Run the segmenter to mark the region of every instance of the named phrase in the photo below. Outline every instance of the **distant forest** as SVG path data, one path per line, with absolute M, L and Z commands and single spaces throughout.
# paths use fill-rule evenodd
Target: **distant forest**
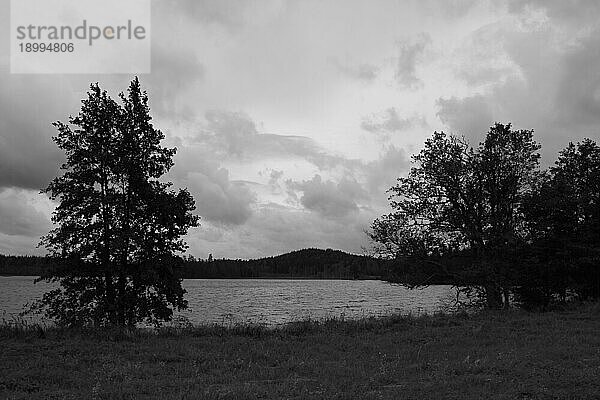
M 452 283 L 450 277 L 434 273 L 433 269 L 423 265 L 418 268 L 400 265 L 393 261 L 362 255 L 354 255 L 339 250 L 325 249 L 304 249 L 276 256 L 257 259 L 245 260 L 239 259 L 235 260 L 225 259 L 204 260 L 191 257 L 179 260 L 178 265 L 179 274 L 183 279 L 246 278 L 279 278 L 294 279 L 298 278 L 329 279 L 390 279 L 392 270 L 396 282 L 403 280 L 414 282 L 416 281 L 431 284 Z M 39 276 L 45 271 L 59 265 L 59 260 L 48 257 L 28 256 L 10 256 L 0 255 L 0 275 L 7 276 Z
M 304 249 L 277 256 L 247 260 L 231 260 L 227 259 L 205 260 L 195 260 L 190 258 L 186 260 L 183 266 L 183 277 L 188 278 L 262 278 L 267 277 L 300 278 L 347 279 L 359 279 L 380 278 L 387 274 L 387 264 L 382 260 L 366 256 L 349 254 L 338 250 Z

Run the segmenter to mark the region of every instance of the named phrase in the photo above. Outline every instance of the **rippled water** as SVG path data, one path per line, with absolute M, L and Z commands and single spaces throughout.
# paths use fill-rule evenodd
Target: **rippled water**
M 410 290 L 400 286 L 380 281 L 308 280 L 241 279 L 237 280 L 213 279 L 190 279 L 183 282 L 190 310 L 180 313 L 194 323 L 221 323 L 252 322 L 273 325 L 309 318 L 319 319 L 329 317 L 358 318 L 373 315 L 388 315 L 394 313 L 409 313 L 418 314 L 435 312 L 452 297 L 451 286 L 434 286 L 421 290 Z M 19 312 L 26 303 L 40 297 L 50 286 L 44 283 L 32 284 L 34 277 L 0 277 L 0 315 L 4 312 L 8 316 Z

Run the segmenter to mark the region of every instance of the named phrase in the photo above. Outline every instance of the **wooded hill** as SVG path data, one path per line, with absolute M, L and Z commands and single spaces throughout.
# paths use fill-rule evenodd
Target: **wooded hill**
M 266 277 L 299 278 L 352 279 L 366 279 L 381 278 L 387 274 L 388 264 L 382 260 L 367 256 L 350 254 L 342 251 L 329 249 L 325 250 L 312 248 L 299 250 L 277 256 L 247 260 L 237 260 L 221 259 L 209 261 L 203 260 L 186 260 L 183 267 L 183 275 L 187 278 L 262 278 Z

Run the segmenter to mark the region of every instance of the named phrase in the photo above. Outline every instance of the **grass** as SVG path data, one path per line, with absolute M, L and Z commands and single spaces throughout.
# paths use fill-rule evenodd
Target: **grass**
M 153 331 L 79 331 L 11 324 L 0 327 L 0 398 L 5 399 L 203 399 L 421 399 L 425 398 L 466 399 L 600 399 L 600 303 L 560 311 L 536 314 L 521 311 L 483 312 L 478 314 L 440 315 L 414 318 L 397 316 L 353 321 L 331 320 L 322 322 L 304 321 L 273 329 L 250 325 L 190 327 L 182 326 Z

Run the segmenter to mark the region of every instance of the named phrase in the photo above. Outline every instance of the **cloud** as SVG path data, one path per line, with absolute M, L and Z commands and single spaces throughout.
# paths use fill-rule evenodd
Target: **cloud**
M 258 135 L 255 123 L 247 115 L 241 113 L 213 110 L 206 112 L 205 117 L 207 124 L 205 128 L 200 133 L 198 137 L 198 141 L 207 143 L 222 151 L 227 155 L 242 157 L 249 152 L 252 153 L 256 150 L 255 140 Z
M 387 205 L 387 196 L 386 191 L 396 183 L 397 178 L 406 173 L 410 165 L 410 161 L 406 151 L 393 145 L 389 145 L 380 156 L 379 158 L 366 164 L 364 170 L 367 186 L 374 200 Z
M 415 89 L 422 86 L 422 81 L 417 77 L 416 66 L 425 50 L 426 46 L 431 43 L 431 38 L 427 33 L 422 33 L 413 40 L 411 41 L 408 40 L 398 41 L 398 48 L 399 54 L 396 60 L 395 74 L 395 78 L 400 87 L 404 89 Z
M 495 24 L 488 24 L 476 30 L 466 37 L 464 41 L 454 52 L 454 56 L 458 61 L 454 68 L 456 76 L 470 86 L 491 85 L 496 85 L 504 83 L 508 79 L 516 77 L 519 72 L 518 68 L 510 58 L 505 48 L 505 43 L 502 39 L 506 37 L 506 33 L 503 25 L 494 23 Z
M 574 122 L 597 130 L 600 122 L 600 28 L 588 37 L 581 40 L 578 46 L 570 49 L 565 53 L 562 72 L 559 78 L 556 100 L 556 116 L 558 120 L 566 122 Z
M 559 28 L 554 25 L 544 25 L 543 28 L 532 26 L 502 30 L 491 40 L 500 42 L 506 56 L 518 71 L 480 93 L 459 97 L 440 98 L 436 103 L 440 120 L 454 133 L 463 134 L 476 145 L 481 139 L 483 134 L 493 122 L 512 122 L 517 129 L 535 129 L 537 140 L 541 142 L 544 164 L 552 163 L 558 151 L 566 146 L 569 140 L 577 141 L 585 137 L 597 138 L 600 131 L 600 71 L 597 67 L 600 63 L 600 26 L 586 33 L 579 32 L 579 28 Z
M 293 190 L 303 192 L 299 202 L 307 209 L 318 213 L 325 217 L 332 218 L 339 218 L 347 216 L 350 213 L 357 212 L 359 209 L 357 201 L 368 199 L 368 194 L 356 180 L 352 180 L 345 178 L 336 183 L 330 180 L 326 181 L 322 180 L 321 176 L 317 174 L 311 180 L 307 180 L 300 182 L 296 182 L 289 180 L 286 182 L 288 187 Z
M 491 108 L 486 99 L 483 95 L 476 95 L 463 98 L 452 97 L 447 99 L 439 98 L 436 103 L 438 107 L 437 115 L 443 123 L 449 127 L 451 133 L 464 136 L 470 140 L 471 144 L 475 145 L 479 143 L 487 131 L 494 121 L 494 117 Z
M 35 237 L 23 236 L 7 235 L 0 232 L 0 254 L 9 255 L 37 255 L 42 256 L 46 254 L 46 250 L 41 247 L 37 247 L 40 238 Z
M 378 205 L 385 204 L 385 192 L 408 165 L 407 154 L 402 150 L 390 144 L 378 159 L 368 162 L 331 154 L 307 137 L 259 133 L 255 122 L 244 113 L 221 111 L 211 111 L 206 114 L 206 121 L 192 138 L 193 145 L 184 146 L 176 160 L 177 182 L 189 188 L 196 198 L 200 215 L 211 221 L 234 225 L 246 224 L 252 219 L 260 198 L 277 198 L 284 203 L 288 201 L 327 218 L 340 219 L 359 214 L 362 209 L 370 207 L 372 196 L 376 197 Z M 287 179 L 282 186 L 278 185 L 284 174 L 283 170 L 267 168 L 268 180 L 265 184 L 230 183 L 226 169 L 214 167 L 222 160 L 236 160 L 242 167 L 258 160 L 258 167 L 269 159 L 282 165 L 295 158 L 304 160 L 316 166 L 319 170 L 333 172 L 342 178 L 337 180 L 323 179 L 319 173 L 307 180 Z M 385 113 L 389 120 L 381 121 L 382 128 L 396 129 L 401 128 L 396 110 Z M 410 118 L 411 123 L 421 123 L 421 118 Z M 203 203 L 216 202 L 213 209 Z M 258 169 L 257 174 L 262 178 L 264 169 Z M 213 160 L 212 167 L 208 168 L 208 160 Z M 193 173 L 200 170 L 200 175 Z
M 385 135 L 406 130 L 415 126 L 424 126 L 426 123 L 423 117 L 415 116 L 404 118 L 400 117 L 396 109 L 393 106 L 380 113 L 371 115 L 367 117 L 364 117 L 361 123 L 361 128 L 366 131 L 373 133 L 383 134 Z
M 36 193 L 27 192 L 20 189 L 3 189 L 0 193 L 0 233 L 11 236 L 23 236 L 39 238 L 42 235 L 48 232 L 50 225 L 50 220 L 48 216 L 34 207 L 31 203 L 33 197 L 36 197 Z
M 284 173 L 283 171 L 275 170 L 271 170 L 270 174 L 269 175 L 269 184 L 272 185 L 276 185 L 278 182 L 282 177 Z
M 377 77 L 380 71 L 378 66 L 367 63 L 358 64 L 356 65 L 347 63 L 343 63 L 337 59 L 334 59 L 332 62 L 336 69 L 345 76 L 356 80 L 365 82 L 369 83 L 374 81 Z
M 250 24 L 257 23 L 276 14 L 284 7 L 284 3 L 279 0 L 178 0 L 178 1 L 166 3 L 163 7 L 167 7 L 167 3 L 171 11 L 174 5 L 181 14 L 197 23 L 198 22 L 205 23 L 222 27 L 232 32 L 239 32 L 245 25 Z
M 175 165 L 171 173 L 177 187 L 187 187 L 195 200 L 198 214 L 205 220 L 224 225 L 239 225 L 245 223 L 252 214 L 252 206 L 256 199 L 255 194 L 249 189 L 245 183 L 230 180 L 229 171 L 225 168 L 219 166 L 217 162 L 197 155 L 202 153 L 200 149 L 188 146 L 181 149 L 176 156 Z
M 243 183 L 233 182 L 229 180 L 228 171 L 223 168 L 219 168 L 201 172 L 192 172 L 188 174 L 189 189 L 193 191 L 196 202 L 198 213 L 204 218 L 210 221 L 233 225 L 239 225 L 245 223 L 252 214 L 251 204 L 255 201 L 255 197 L 252 192 L 245 187 Z
M 282 159 L 294 157 L 308 161 L 321 169 L 330 169 L 340 166 L 350 168 L 359 162 L 355 160 L 350 160 L 338 155 L 332 154 L 324 149 L 311 138 L 295 135 L 283 135 L 263 133 L 259 133 L 255 122 L 244 113 L 219 110 L 212 110 L 205 114 L 206 124 L 202 125 L 194 139 L 197 143 L 201 143 L 209 147 L 221 158 L 236 158 L 241 161 L 249 161 L 268 158 Z
M 418 3 L 427 10 L 427 15 L 437 14 L 447 19 L 448 17 L 455 18 L 463 17 L 477 4 L 477 0 L 420 0 Z
M 11 75 L 5 74 L 0 66 L 0 109 L 2 113 L 0 120 L 0 187 L 13 187 L 33 189 L 40 189 L 46 186 L 58 170 L 58 167 L 64 159 L 61 153 L 51 140 L 51 136 L 57 133 L 51 124 L 54 120 L 65 117 L 59 110 L 61 102 L 65 97 L 64 89 L 58 84 L 47 84 L 44 79 L 33 76 Z
M 523 13 L 533 9 L 543 10 L 549 18 L 559 21 L 580 25 L 584 22 L 597 22 L 597 19 L 600 14 L 600 3 L 596 0 L 510 0 L 508 4 L 510 12 L 517 13 Z
M 196 83 L 202 81 L 206 73 L 205 67 L 199 60 L 193 51 L 183 48 L 178 48 L 172 44 L 168 47 L 155 44 L 152 49 L 151 74 L 142 75 L 141 80 L 143 84 L 148 86 L 148 90 L 151 96 L 153 109 L 160 114 L 173 116 L 177 115 L 184 116 L 194 114 L 182 95 Z

